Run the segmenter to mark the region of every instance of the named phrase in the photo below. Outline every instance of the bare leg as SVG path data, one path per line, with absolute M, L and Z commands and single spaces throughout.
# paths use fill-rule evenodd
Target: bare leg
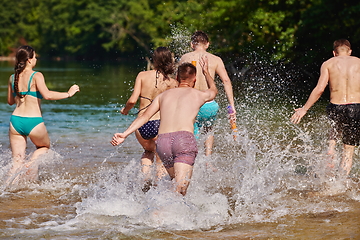
M 156 138 L 150 139 L 149 140 L 143 139 L 138 131 L 135 132 L 138 141 L 142 146 L 144 148 L 144 152 L 142 156 L 141 162 L 142 166 L 142 172 L 144 175 L 145 187 L 144 185 L 143 191 L 148 191 L 150 188 L 152 184 L 151 179 L 151 172 L 154 160 L 155 155 L 156 157 L 156 172 L 157 180 L 161 179 L 165 174 L 166 176 L 166 171 L 160 159 L 156 153 L 156 146 L 155 142 Z
M 169 174 L 170 178 L 173 179 L 175 178 L 175 172 L 174 167 L 170 167 L 172 168 L 168 168 L 166 169 L 168 174 Z
M 150 180 L 151 178 L 151 168 L 152 166 L 155 153 L 151 151 L 145 150 L 143 154 L 142 155 L 141 161 L 142 169 L 142 173 L 144 174 L 145 178 L 145 180 Z
M 33 154 L 29 162 L 25 162 L 26 137 L 21 135 L 10 125 L 9 135 L 12 152 L 13 160 L 13 166 L 9 173 L 9 177 L 6 181 L 7 185 L 18 182 L 21 180 L 32 181 L 37 180 L 38 176 L 38 165 L 34 163 L 36 163 L 36 159 L 41 155 L 47 152 L 50 146 L 50 142 L 46 128 L 44 123 L 39 123 L 31 132 L 29 136 L 32 142 L 36 145 L 37 149 Z
M 5 182 L 6 186 L 7 185 L 11 184 L 16 176 L 14 176 L 23 166 L 25 162 L 25 153 L 27 141 L 25 136 L 20 135 L 10 124 L 9 133 L 9 137 L 12 153 L 12 166 L 9 172 L 8 173 L 8 177 Z
M 214 142 L 214 135 L 209 135 L 205 141 L 205 156 L 210 156 L 212 154 L 212 150 Z M 218 170 L 210 163 L 211 162 L 206 161 L 206 167 L 210 169 L 214 172 Z
M 44 123 L 42 123 L 38 125 L 30 132 L 29 137 L 34 144 L 35 144 L 37 148 L 32 155 L 29 161 L 25 165 L 27 169 L 25 177 L 27 181 L 36 181 L 38 178 L 38 168 L 39 164 L 37 161 L 40 156 L 48 152 L 48 151 L 50 147 L 50 140 Z
M 203 129 L 205 134 L 208 134 L 208 136 L 207 136 L 204 144 L 205 146 L 205 156 L 210 156 L 212 154 L 212 150 L 214 142 L 214 136 L 215 135 L 211 134 L 212 129 L 211 125 L 210 127 L 203 126 L 205 127 Z
M 142 171 L 144 174 L 146 180 L 149 180 L 151 177 L 151 168 L 154 160 L 155 152 L 156 148 L 155 141 L 152 139 L 147 140 L 143 139 L 138 131 L 136 131 L 135 134 L 139 143 L 140 143 L 144 150 L 144 152 L 142 155 L 141 161 L 142 167 Z
M 205 156 L 208 156 L 212 154 L 212 150 L 214 141 L 214 137 L 215 136 L 211 135 L 210 136 L 209 135 L 205 141 Z
M 162 162 L 159 156 L 157 155 L 159 154 L 154 155 L 156 156 L 156 172 L 157 180 L 159 180 L 163 178 L 163 177 L 167 175 L 167 171 Z
M 334 171 L 335 167 L 336 153 L 336 148 L 335 150 L 336 145 L 336 141 L 334 140 L 329 140 L 329 145 L 327 154 L 328 156 L 326 164 L 325 169 L 327 172 L 331 172 Z
M 349 175 L 350 172 L 352 167 L 353 155 L 355 147 L 355 146 L 348 145 L 344 144 L 343 153 L 342 162 L 341 160 L 340 166 L 341 170 L 347 175 Z
M 192 176 L 193 168 L 191 165 L 179 162 L 176 162 L 174 165 L 175 180 L 176 186 L 176 192 L 181 193 L 179 194 L 185 195 L 187 191 L 188 185 L 189 187 L 190 180 Z

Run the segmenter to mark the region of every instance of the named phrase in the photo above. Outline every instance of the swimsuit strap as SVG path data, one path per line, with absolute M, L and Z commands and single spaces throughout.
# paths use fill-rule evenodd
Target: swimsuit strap
M 159 76 L 160 71 L 158 70 L 156 70 L 156 81 L 155 88 L 157 88 L 157 84 Z
M 152 101 L 153 100 L 147 97 L 139 96 L 141 98 L 149 100 L 151 103 Z
M 11 77 L 12 77 L 11 84 L 12 82 L 12 87 L 13 91 L 15 91 L 14 86 L 14 75 L 16 74 L 12 74 Z
M 31 75 L 28 83 L 28 92 L 30 92 L 30 89 L 32 81 L 34 74 L 38 71 L 34 71 Z
M 26 94 L 24 95 L 27 95 L 30 91 L 30 89 L 34 74 L 38 71 L 34 71 L 31 75 L 29 79 L 28 86 L 28 90 Z M 14 83 L 14 75 L 16 74 L 12 74 L 11 76 L 12 78 L 12 82 L 11 80 L 12 84 L 12 88 L 15 94 Z
M 139 110 L 138 109 L 138 113 L 143 110 L 147 108 L 151 105 L 152 101 L 152 99 L 146 97 L 140 96 L 138 97 L 149 100 L 150 102 L 148 105 L 143 108 Z
M 148 105 L 138 111 L 138 113 L 143 110 L 149 107 L 151 104 L 153 100 L 149 98 L 141 96 L 138 97 L 149 100 L 150 102 Z M 157 85 L 160 72 L 159 70 L 156 70 L 156 79 L 155 88 L 157 88 Z

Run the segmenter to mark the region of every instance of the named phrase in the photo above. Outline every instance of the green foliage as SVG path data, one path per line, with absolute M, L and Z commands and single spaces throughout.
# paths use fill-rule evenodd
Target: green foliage
M 332 44 L 334 40 L 342 38 L 348 39 L 352 43 L 353 53 L 359 55 L 360 43 L 360 22 L 358 19 L 360 12 L 360 3 L 348 0 L 336 0 L 332 1 L 320 0 L 316 0 L 302 15 L 299 24 L 299 28 L 295 35 L 297 39 L 297 45 L 293 52 L 301 62 L 310 63 L 314 61 L 320 62 L 327 58 L 332 56 Z
M 260 0 L 256 1 L 248 0 L 98 0 L 20 0 L 16 1 L 2 0 L 2 8 L 0 8 L 0 55 L 7 55 L 21 44 L 31 44 L 42 56 L 57 57 L 67 56 L 93 58 L 115 57 L 119 55 L 139 53 L 149 55 L 151 50 L 159 46 L 170 46 L 178 56 L 189 50 L 188 44 L 191 33 L 200 29 L 208 33 L 211 41 L 211 50 L 219 54 L 242 56 L 255 52 L 266 56 L 275 61 L 294 61 L 307 62 L 323 60 L 325 52 L 331 54 L 331 42 L 341 37 L 347 38 L 355 45 L 360 45 L 360 22 L 358 18 L 360 11 L 360 4 L 349 0 Z

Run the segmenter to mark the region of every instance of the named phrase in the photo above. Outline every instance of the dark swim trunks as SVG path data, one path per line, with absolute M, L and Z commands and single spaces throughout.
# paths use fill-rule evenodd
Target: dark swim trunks
M 154 138 L 158 135 L 158 131 L 160 124 L 160 120 L 151 120 L 146 123 L 141 127 L 138 130 L 140 134 L 142 137 L 143 138 L 147 140 Z
M 156 150 L 165 167 L 166 168 L 170 168 L 174 166 L 174 163 L 179 162 L 188 164 L 193 166 L 198 152 L 197 143 L 193 133 L 185 131 L 174 132 L 161 134 L 158 135 L 158 139 L 156 141 Z
M 330 137 L 330 139 L 336 139 L 336 135 L 342 136 L 343 143 L 347 145 L 358 146 L 360 141 L 360 104 L 356 103 L 357 104 L 345 104 L 339 105 L 330 103 L 326 108 L 328 116 L 333 122 L 334 126 L 333 132 Z

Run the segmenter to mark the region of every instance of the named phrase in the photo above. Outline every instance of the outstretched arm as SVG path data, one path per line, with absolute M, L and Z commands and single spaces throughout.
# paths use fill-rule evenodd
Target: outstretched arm
M 139 128 L 147 122 L 155 113 L 159 111 L 159 107 L 160 105 L 159 103 L 160 93 L 153 101 L 150 105 L 142 115 L 137 117 L 126 130 L 122 133 L 115 133 L 110 143 L 114 146 L 121 144 L 128 136 Z
M 80 91 L 80 90 L 79 86 L 75 84 L 71 86 L 67 92 L 62 92 L 52 91 L 47 88 L 43 74 L 39 72 L 37 72 L 36 74 L 35 72 L 34 78 L 36 82 L 36 86 L 39 91 L 45 100 L 58 100 L 67 98 L 72 97 L 75 93 Z
M 329 79 L 329 73 L 325 63 L 321 66 L 320 76 L 318 82 L 316 86 L 311 93 L 307 101 L 303 107 L 301 108 L 295 109 L 295 113 L 293 114 L 291 118 L 291 122 L 296 124 L 299 123 L 302 118 L 307 112 L 318 100 L 321 96 L 325 89 L 328 83 Z

